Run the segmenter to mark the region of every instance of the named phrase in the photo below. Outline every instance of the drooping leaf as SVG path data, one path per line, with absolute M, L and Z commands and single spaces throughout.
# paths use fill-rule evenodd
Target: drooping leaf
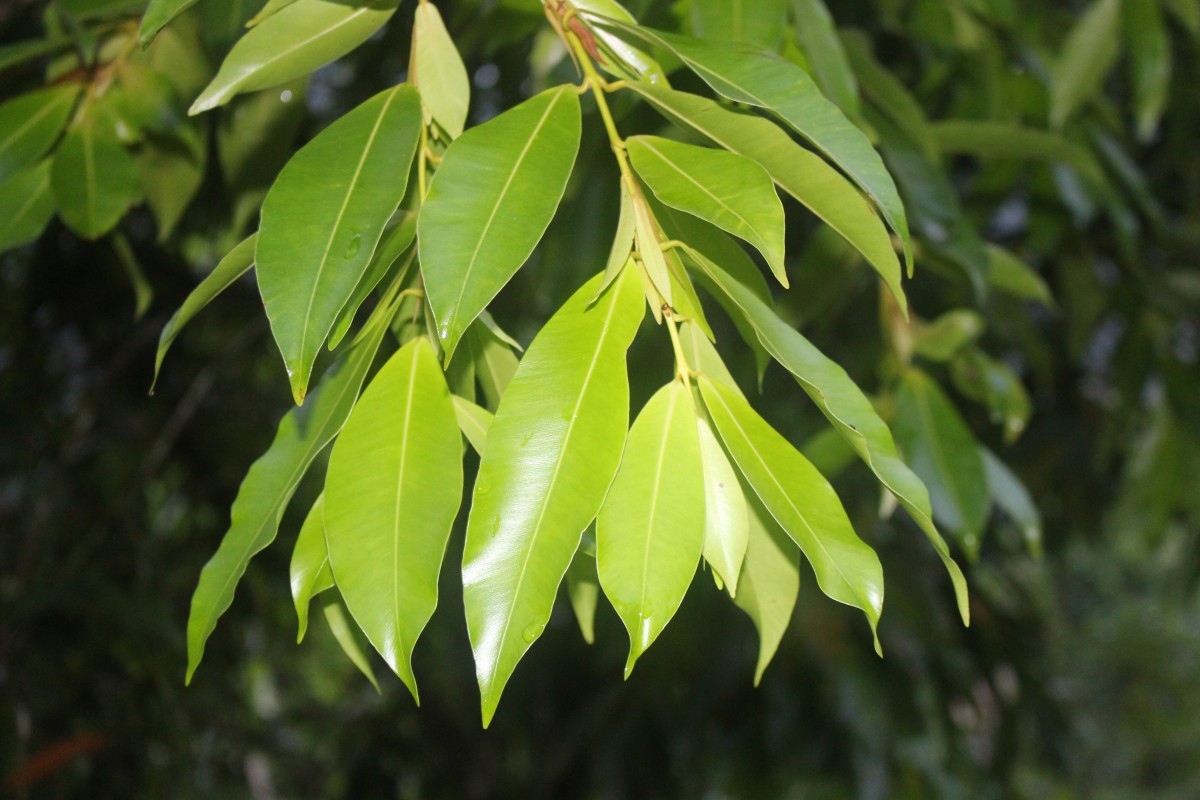
M 426 114 L 453 138 L 457 138 L 463 131 L 467 117 L 470 99 L 470 84 L 466 69 L 437 9 L 433 3 L 423 2 L 417 6 L 414 26 L 412 56 L 409 80 L 419 88 Z
M 139 172 L 145 192 L 147 205 L 154 214 L 158 227 L 158 241 L 163 242 L 171 236 L 199 189 L 204 177 L 207 154 L 207 140 L 198 135 L 193 148 L 173 139 L 148 138 L 143 144 L 138 157 Z
M 53 146 L 67 121 L 80 91 L 79 83 L 66 83 L 21 95 L 0 105 L 0 183 L 38 162 Z
M 0 253 L 32 241 L 38 237 L 54 214 L 54 201 L 51 193 L 50 160 L 45 160 L 10 177 L 0 183 Z
M 786 287 L 788 282 L 784 264 L 784 212 L 769 175 L 764 168 L 749 159 L 734 153 L 699 147 L 653 136 L 636 136 L 626 140 L 629 156 L 635 170 L 663 203 L 701 218 L 748 242 L 761 252 L 779 281 Z
M 115 131 L 92 114 L 87 114 L 71 127 L 54 153 L 50 174 L 52 191 L 59 216 L 72 230 L 85 239 L 97 239 L 115 227 L 127 210 L 141 200 L 143 192 L 136 161 L 131 153 L 117 137 Z
M 373 669 L 359 641 L 359 636 L 355 631 L 348 618 L 345 606 L 340 601 L 329 601 L 324 604 L 323 611 L 326 620 L 337 642 L 347 657 L 354 665 L 370 682 L 377 692 L 381 691 L 373 671 Z
M 650 283 L 659 296 L 660 300 L 648 294 L 647 298 L 656 321 L 661 323 L 661 306 L 660 301 L 673 306 L 673 289 L 659 224 L 648 202 L 639 188 L 634 200 L 635 245 L 639 257 L 635 263 L 644 271 Z
M 604 291 L 616 278 L 629 261 L 635 244 L 636 230 L 636 222 L 633 197 L 626 178 L 622 177 L 620 184 L 620 198 L 618 224 L 605 270 L 605 276 L 600 291 Z
M 705 533 L 705 485 L 695 411 L 689 388 L 674 380 L 651 398 L 631 427 L 620 467 L 597 518 L 597 559 L 600 584 L 630 636 L 630 650 L 624 671 L 627 679 L 638 659 L 666 627 L 678 609 L 695 574 L 701 556 Z
M 409 250 L 416 236 L 416 215 L 400 209 L 386 224 L 371 260 L 349 299 L 338 314 L 328 339 L 329 350 L 336 349 L 351 327 L 359 309 L 376 287 L 395 269 L 405 274 L 415 259 L 415 251 Z
M 467 338 L 475 365 L 475 376 L 482 390 L 487 407 L 493 410 L 498 408 L 502 396 L 518 367 L 518 359 L 510 347 L 484 326 L 476 324 L 469 329 Z
M 1158 0 L 1122 0 L 1122 26 L 1127 34 L 1133 83 L 1137 135 L 1144 142 L 1149 141 L 1156 131 L 1166 105 L 1172 70 L 1171 45 Z
M 142 47 L 147 47 L 154 39 L 158 32 L 180 14 L 196 3 L 198 0 L 150 0 L 142 19 L 139 32 L 139 37 Z
M 1017 298 L 1035 301 L 1052 310 L 1055 306 L 1053 294 L 1043 278 L 1039 274 L 1009 251 L 994 245 L 988 245 L 988 281 L 990 286 Z
M 399 85 L 376 95 L 326 128 L 289 161 L 264 200 L 256 253 L 256 274 L 268 319 L 285 364 L 297 404 L 303 401 L 314 361 L 338 317 L 366 271 L 385 226 L 403 199 L 410 167 L 419 138 L 421 115 L 419 96 L 411 86 Z
M 863 611 L 871 628 L 877 652 L 882 652 L 875 632 L 882 609 L 884 592 L 882 569 L 874 550 L 857 536 L 834 489 L 799 452 L 765 422 L 738 393 L 701 375 L 699 383 L 705 405 L 724 443 L 750 485 L 774 518 L 803 552 L 811 564 L 822 591 L 831 598 Z
M 739 580 L 739 590 L 734 601 L 752 620 L 758 632 L 759 646 L 754 682 L 756 687 L 774 656 L 791 620 L 800 587 L 799 561 L 800 551 L 775 521 L 751 489 L 744 490 L 748 508 L 748 542 Z
M 206 642 L 220 617 L 231 604 L 236 586 L 252 557 L 271 543 L 276 535 L 281 517 L 299 482 L 311 463 L 341 429 L 356 401 L 359 390 L 387 329 L 386 321 L 375 319 L 365 337 L 356 344 L 322 381 L 306 405 L 285 415 L 270 447 L 251 467 L 239 490 L 231 511 L 231 526 L 224 536 L 216 553 L 204 567 L 192 600 L 188 623 L 188 663 L 187 680 L 189 684 L 202 658 Z
M 1053 68 L 1050 89 L 1050 119 L 1052 127 L 1059 128 L 1098 90 L 1119 55 L 1120 43 L 1120 18 L 1121 0 L 1094 0 L 1068 34 L 1062 50 Z
M 422 336 L 408 343 L 387 362 L 364 392 L 334 446 L 325 485 L 325 533 L 332 573 L 350 612 L 372 644 L 420 702 L 411 660 L 416 641 L 437 606 L 438 578 L 449 535 L 461 501 L 463 476 L 458 423 L 447 385 L 430 342 Z
M 481 312 L 528 258 L 554 215 L 575 162 L 581 133 L 580 106 L 574 87 L 564 86 L 548 90 L 463 134 L 450 145 L 434 177 L 417 223 L 420 260 L 428 299 L 436 317 L 439 337 L 448 363 L 469 323 Z
M 128 240 L 119 230 L 112 234 L 110 242 L 119 263 L 129 280 L 134 293 L 135 299 L 134 320 L 140 319 L 148 309 L 153 297 L 153 289 L 146 275 L 143 267 Z
M 480 457 L 484 455 L 487 437 L 493 418 L 493 414 L 471 401 L 454 394 L 452 398 L 459 428 L 468 441 Z
M 583 638 L 589 644 L 593 644 L 595 639 L 594 622 L 600 591 L 594 540 L 589 548 L 586 535 L 571 563 L 566 576 L 568 596 Z
M 324 494 L 315 501 L 301 527 L 293 552 L 289 568 L 291 589 L 298 620 L 297 643 L 303 642 L 308 626 L 310 599 L 335 586 L 329 564 L 325 535 L 324 512 Z
M 635 272 L 626 270 L 600 298 L 590 303 L 603 276 L 599 274 L 574 294 L 534 339 L 504 395 L 492 425 L 474 489 L 463 560 L 464 603 L 481 693 L 484 726 L 490 722 L 504 687 L 521 657 L 541 634 L 549 617 L 557 590 L 577 548 L 583 531 L 597 513 L 619 464 L 628 421 L 628 383 L 624 357 L 644 314 L 641 285 Z
M 690 22 L 696 36 L 708 39 L 743 42 L 773 50 L 780 44 L 786 25 L 788 0 L 753 0 L 747 1 L 729 0 L 692 0 Z
M 980 451 L 982 456 L 989 493 L 996 506 L 1016 524 L 1023 536 L 1030 552 L 1036 556 L 1042 553 L 1042 521 L 1040 513 L 1033 501 L 1028 489 L 1011 469 L 993 452 L 982 446 Z
M 333 0 L 297 0 L 250 29 L 234 46 L 226 57 L 217 74 L 189 109 L 189 114 L 194 115 L 226 103 L 237 94 L 268 88 L 307 74 L 349 52 L 365 41 L 392 16 L 401 0 L 372 0 L 361 4 L 337 2 Z
M 930 125 L 929 131 L 938 147 L 945 154 L 969 154 L 987 158 L 1015 158 L 1062 162 L 1070 166 L 1091 182 L 1099 186 L 1105 181 L 1096 160 L 1088 150 L 1055 132 L 1006 123 L 965 120 L 951 120 Z
M 847 115 L 856 116 L 861 111 L 858 84 L 843 45 L 838 35 L 835 23 L 823 0 L 791 0 L 795 24 L 796 41 L 807 57 L 813 76 L 823 93 L 839 106 Z
M 906 303 L 901 285 L 901 268 L 886 227 L 857 189 L 844 177 L 820 158 L 797 144 L 779 127 L 759 116 L 725 108 L 706 98 L 667 89 L 635 84 L 628 87 L 646 99 L 668 118 L 686 129 L 693 130 L 728 150 L 754 160 L 766 169 L 778 186 L 798 200 L 855 246 L 884 280 L 904 308 Z
M 973 560 L 978 555 L 989 502 L 988 488 L 978 443 L 950 401 L 931 379 L 920 370 L 910 369 L 904 376 L 896 394 L 893 426 L 897 441 L 907 460 L 929 489 L 934 517 L 955 535 L 963 548 Z
M 985 405 L 993 422 L 1003 426 L 1006 442 L 1014 442 L 1023 432 L 1032 414 L 1032 402 L 1019 376 L 1006 363 L 992 358 L 976 346 L 963 350 L 951 363 L 951 372 L 957 387 L 964 395 Z
M 703 468 L 705 487 L 704 501 L 705 519 L 703 553 L 705 560 L 721 579 L 732 597 L 736 597 L 739 577 L 746 552 L 749 533 L 749 520 L 746 500 L 738 476 L 706 419 L 699 415 L 696 420 L 699 436 L 700 455 Z
M 912 143 L 928 160 L 936 162 L 938 158 L 937 144 L 932 135 L 929 121 L 919 102 L 902 82 L 877 60 L 872 52 L 872 41 L 860 30 L 842 31 L 841 37 L 845 52 L 859 83 L 864 97 L 882 112 Z

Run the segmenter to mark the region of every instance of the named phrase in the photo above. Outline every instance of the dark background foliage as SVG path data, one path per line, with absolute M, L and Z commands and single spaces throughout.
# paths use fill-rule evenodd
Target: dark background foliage
M 856 615 L 822 597 L 806 573 L 794 621 L 759 689 L 752 686 L 756 641 L 752 625 L 699 574 L 677 619 L 626 684 L 620 678 L 627 640 L 614 613 L 601 608 L 595 646 L 584 645 L 565 602 L 513 678 L 492 729 L 483 733 L 458 581 L 461 527 L 451 542 L 438 610 L 415 655 L 425 705 L 419 709 L 394 679 L 376 696 L 320 626 L 297 648 L 286 567 L 306 489 L 285 520 L 278 543 L 253 562 L 191 688 L 183 688 L 184 625 L 195 578 L 227 526 L 229 506 L 246 467 L 265 447 L 290 399 L 252 281 L 238 285 L 192 325 L 176 345 L 153 398 L 146 395 L 160 328 L 230 237 L 228 188 L 210 174 L 175 238 L 158 245 L 149 212 L 135 209 L 123 224 L 156 294 L 148 315 L 133 321 L 133 299 L 110 245 L 80 241 L 57 221 L 34 243 L 0 258 L 0 793 L 17 797 L 389 797 L 1188 798 L 1200 796 L 1200 500 L 1200 328 L 1200 114 L 1193 91 L 1200 78 L 1196 38 L 1171 17 L 1174 82 L 1160 130 L 1144 142 L 1129 134 L 1130 81 L 1117 70 L 1068 133 L 1099 153 L 1110 142 L 1111 195 L 1081 198 L 1051 164 L 948 156 L 944 170 L 972 228 L 1022 255 L 1055 291 L 1054 310 L 995 295 L 980 302 L 953 263 L 927 242 L 909 296 L 920 317 L 971 304 L 987 318 L 986 349 L 1020 373 L 1036 409 L 1026 432 L 1014 445 L 934 367 L 980 438 L 1004 456 L 1029 486 L 1044 515 L 1044 557 L 1029 554 L 1014 526 L 994 518 L 979 561 L 970 566 L 973 626 L 961 628 L 940 566 L 904 515 L 878 520 L 879 497 L 865 468 L 849 468 L 836 482 L 860 533 L 881 552 L 889 593 L 880 631 L 887 658 L 875 658 Z M 935 119 L 987 117 L 999 83 L 1026 124 L 1045 127 L 1046 62 L 1085 5 L 933 2 L 829 3 L 837 22 L 867 31 L 875 53 Z M 582 279 L 603 264 L 616 207 L 610 155 L 594 118 L 586 119 L 582 162 L 547 242 L 497 302 L 496 317 L 524 341 Z M 798 208 L 791 207 L 794 291 L 780 302 L 810 337 L 869 389 L 889 381 L 876 278 L 861 265 L 831 258 Z M 544 23 L 516 2 L 441 3 L 474 77 L 473 123 L 529 93 L 530 35 Z M 303 124 L 275 147 L 284 155 L 328 121 L 405 73 L 409 16 L 404 8 L 384 34 L 312 79 Z M 773 370 L 755 404 L 795 442 L 819 428 L 819 416 L 790 380 Z M 665 353 L 638 345 L 631 354 L 635 404 L 671 373 Z M 0 42 L 40 35 L 41 3 L 12 3 L 0 11 Z M 966 47 L 947 7 L 976 18 L 986 43 Z M 626 108 L 623 129 L 653 131 L 661 124 L 643 109 Z M 40 81 L 36 68 L 3 75 L 5 96 Z M 668 3 L 631 3 L 650 20 L 674 25 Z M 906 185 L 910 215 L 935 204 Z M 750 386 L 754 366 L 725 349 Z

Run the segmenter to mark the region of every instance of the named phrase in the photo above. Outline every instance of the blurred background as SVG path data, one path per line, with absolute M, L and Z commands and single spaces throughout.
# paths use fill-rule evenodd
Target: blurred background
M 628 641 L 615 614 L 601 602 L 594 646 L 585 644 L 564 596 L 546 633 L 517 669 L 490 730 L 483 732 L 458 582 L 463 519 L 449 545 L 439 609 L 415 652 L 422 708 L 376 659 L 382 690 L 377 694 L 318 623 L 299 647 L 287 576 L 291 545 L 318 482 L 303 483 L 274 544 L 253 562 L 189 689 L 183 686 L 187 608 L 200 569 L 219 543 L 241 476 L 268 444 L 291 399 L 252 278 L 235 285 L 181 335 L 149 397 L 157 336 L 175 307 L 252 224 L 258 201 L 290 152 L 338 115 L 406 74 L 412 3 L 364 47 L 288 91 L 255 94 L 189 123 L 206 142 L 185 210 L 165 237 L 161 207 L 137 206 L 120 223 L 133 259 L 110 237 L 85 242 L 56 219 L 34 240 L 0 256 L 0 794 L 17 798 L 489 798 L 1200 798 L 1200 416 L 1200 4 L 1189 0 L 771 2 L 780 22 L 753 35 L 806 68 L 878 144 L 904 195 L 917 240 L 917 276 L 907 284 L 918 339 L 948 312 L 970 321 L 969 342 L 944 359 L 933 344 L 916 353 L 972 433 L 1019 476 L 1041 514 L 991 514 L 978 559 L 960 557 L 972 589 L 972 627 L 962 628 L 940 563 L 903 512 L 888 513 L 865 466 L 838 468 L 835 483 L 861 535 L 879 550 L 888 584 L 878 659 L 858 616 L 822 596 L 806 571 L 792 624 L 758 689 L 753 686 L 757 641 L 752 623 L 700 573 L 676 619 L 626 683 L 620 679 Z M 777 298 L 782 312 L 887 407 L 898 375 L 895 323 L 872 271 L 798 206 L 789 204 L 792 291 Z M 617 214 L 616 173 L 595 114 L 588 116 L 576 179 L 544 244 L 493 307 L 498 321 L 525 343 L 570 292 L 603 265 Z M 472 122 L 481 122 L 543 86 L 576 78 L 556 56 L 537 2 L 449 0 L 438 3 L 473 75 Z M 66 19 L 89 30 L 126 31 L 143 7 L 127 0 L 59 0 L 0 4 L 0 80 L 4 99 L 41 84 L 59 56 L 16 59 L 14 47 L 52 37 Z M 202 86 L 257 5 L 239 0 L 203 0 L 176 25 Z M 795 443 L 821 431 L 825 421 L 789 377 L 773 368 L 753 403 Z M 725 38 L 712 3 L 628 2 L 644 22 Z M 671 374 L 669 356 L 648 326 L 630 354 L 635 407 Z M 720 350 L 750 388 L 755 365 L 715 308 Z M 622 132 L 661 132 L 664 124 L 643 107 L 620 101 Z M 848 60 L 858 83 L 838 88 L 826 67 Z M 825 7 L 845 38 L 822 38 L 817 15 Z M 153 298 L 139 318 L 129 275 Z M 183 72 L 185 60 L 163 57 L 164 72 Z M 185 81 L 171 101 L 186 110 Z

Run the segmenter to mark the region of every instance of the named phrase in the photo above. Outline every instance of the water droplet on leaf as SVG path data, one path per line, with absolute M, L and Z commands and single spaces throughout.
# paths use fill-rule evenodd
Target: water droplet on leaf
M 344 255 L 344 259 L 351 259 L 358 253 L 362 245 L 362 238 L 361 234 L 355 234 L 351 240 Z
M 530 624 L 523 630 L 522 635 L 523 640 L 528 643 L 531 643 L 535 641 L 545 628 L 544 624 L 535 622 Z

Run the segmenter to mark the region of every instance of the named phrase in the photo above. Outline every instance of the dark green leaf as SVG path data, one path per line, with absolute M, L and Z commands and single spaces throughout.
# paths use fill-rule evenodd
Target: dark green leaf
M 117 137 L 115 131 L 93 114 L 87 114 L 70 128 L 54 154 L 51 170 L 51 188 L 59 214 L 68 227 L 85 239 L 96 239 L 113 229 L 128 209 L 142 199 L 143 191 L 137 164 L 132 154 Z
M 38 162 L 55 144 L 75 104 L 81 87 L 75 83 L 67 83 L 22 95 L 0 105 L 0 183 Z
M 46 160 L 39 164 L 21 171 L 0 183 L 0 253 L 32 241 L 38 237 L 54 214 L 54 202 L 51 192 L 50 161 Z

